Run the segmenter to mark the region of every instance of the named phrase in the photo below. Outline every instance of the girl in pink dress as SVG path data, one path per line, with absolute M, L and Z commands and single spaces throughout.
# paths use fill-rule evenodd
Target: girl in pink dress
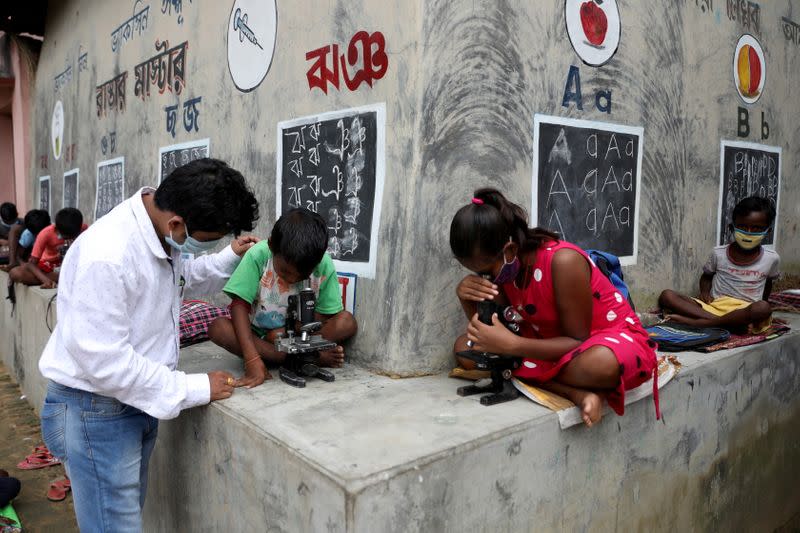
M 519 378 L 535 382 L 538 386 L 568 398 L 580 408 L 585 425 L 591 426 L 600 420 L 603 399 L 619 415 L 623 415 L 625 391 L 636 387 L 653 377 L 657 366 L 655 348 L 630 305 L 581 248 L 558 239 L 557 235 L 541 228 L 529 228 L 524 208 L 510 202 L 498 190 L 487 188 L 477 190 L 472 201 L 457 212 L 451 224 L 450 245 L 455 256 L 463 266 L 475 273 L 466 276 L 459 284 L 456 292 L 469 322 L 466 333 L 456 341 L 455 352 L 471 349 L 524 358 L 515 374 Z M 511 305 L 523 318 L 520 335 L 513 334 L 494 316 L 492 326 L 478 321 L 476 303 L 485 299 L 495 300 L 502 305 Z M 466 368 L 472 367 L 471 361 L 459 358 L 459 363 Z M 495 282 L 484 279 L 486 274 Z

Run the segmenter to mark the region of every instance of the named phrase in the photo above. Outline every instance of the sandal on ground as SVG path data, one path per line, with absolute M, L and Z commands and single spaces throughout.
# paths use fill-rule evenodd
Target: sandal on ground
M 60 464 L 61 464 L 61 461 L 48 452 L 36 452 L 38 453 L 33 453 L 28 456 L 21 462 L 17 464 L 17 468 L 24 470 L 38 469 Z
M 49 488 L 46 495 L 48 500 L 56 502 L 57 501 L 61 501 L 65 499 L 67 494 L 71 489 L 71 483 L 68 477 L 63 479 L 60 479 L 50 483 Z

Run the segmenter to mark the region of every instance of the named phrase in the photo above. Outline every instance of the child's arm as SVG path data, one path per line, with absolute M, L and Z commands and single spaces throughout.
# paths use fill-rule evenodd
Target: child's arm
M 591 271 L 588 263 L 583 256 L 572 250 L 563 250 L 555 253 L 553 260 L 553 286 L 556 310 L 558 314 L 562 333 L 561 336 L 545 339 L 523 338 L 512 333 L 494 316 L 492 325 L 482 324 L 478 319 L 477 315 L 473 316 L 467 330 L 468 339 L 474 341 L 473 349 L 511 356 L 522 356 L 551 361 L 555 361 L 571 350 L 575 349 L 590 336 L 591 330 L 593 299 L 590 282 Z
M 710 273 L 704 272 L 701 277 L 699 282 L 700 294 L 700 299 L 704 302 L 709 304 L 712 300 L 711 293 L 712 281 L 715 273 Z
M 237 297 L 233 297 L 233 301 L 231 305 L 231 318 L 233 325 L 235 335 L 241 349 L 244 362 L 245 372 L 245 376 L 241 378 L 239 384 L 248 388 L 262 384 L 266 379 L 267 371 L 255 345 L 251 328 L 249 314 L 251 304 Z
M 772 291 L 773 279 L 771 278 L 767 278 L 763 294 L 763 298 L 761 298 L 765 301 L 768 301 Z

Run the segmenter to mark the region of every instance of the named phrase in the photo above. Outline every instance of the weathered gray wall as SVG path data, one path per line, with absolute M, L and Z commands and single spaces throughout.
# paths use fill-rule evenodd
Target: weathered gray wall
M 250 179 L 262 203 L 262 219 L 256 232 L 265 236 L 275 218 L 275 133 L 277 121 L 366 104 L 386 102 L 386 171 L 376 280 L 359 279 L 356 311 L 362 327 L 350 351 L 354 361 L 385 372 L 406 375 L 433 371 L 449 365 L 452 341 L 464 324 L 453 290 L 464 272 L 450 256 L 446 235 L 453 212 L 470 198 L 472 189 L 487 183 L 499 186 L 525 206 L 530 205 L 534 113 L 559 115 L 645 127 L 638 264 L 625 270 L 639 306 L 648 306 L 662 288 L 694 289 L 701 265 L 714 242 L 719 186 L 719 141 L 737 139 L 737 109 L 741 104 L 732 79 L 731 62 L 736 42 L 745 29 L 726 15 L 726 3 L 715 0 L 713 13 L 703 12 L 697 1 L 621 1 L 622 36 L 618 52 L 603 68 L 586 67 L 573 51 L 566 33 L 562 0 L 542 2 L 450 0 L 418 2 L 340 1 L 303 3 L 279 2 L 277 42 L 271 68 L 264 82 L 250 94 L 237 91 L 228 73 L 224 33 L 233 2 L 185 1 L 181 26 L 175 14 L 161 14 L 161 2 L 151 0 L 149 28 L 113 54 L 109 33 L 132 13 L 133 1 L 95 2 L 51 2 L 35 92 L 33 197 L 38 175 L 51 174 L 53 209 L 61 207 L 61 175 L 70 168 L 81 167 L 80 206 L 87 214 L 93 210 L 96 162 L 124 154 L 128 192 L 156 181 L 158 146 L 210 136 L 212 155 L 229 161 Z M 797 180 L 800 102 L 791 96 L 797 85 L 800 49 L 785 40 L 779 18 L 800 18 L 800 6 L 796 0 L 762 2 L 758 35 L 767 59 L 767 85 L 762 98 L 750 108 L 751 136 L 745 140 L 783 147 L 779 247 L 786 271 L 800 271 L 797 222 L 800 208 Z M 386 37 L 389 66 L 385 77 L 356 91 L 307 89 L 305 52 L 336 42 L 342 51 L 356 30 L 381 31 Z M 155 55 L 155 38 L 177 44 L 189 40 L 187 85 L 180 97 L 156 92 L 144 103 L 133 95 L 133 66 Z M 94 87 L 128 70 L 126 112 L 99 119 L 95 116 Z M 200 131 L 189 136 L 179 125 L 175 140 L 166 132 L 164 107 L 200 95 Z M 56 98 L 63 100 L 65 112 L 65 146 L 76 144 L 76 162 L 54 161 L 50 147 L 50 119 Z M 560 106 L 570 64 L 580 67 L 584 111 Z M 88 67 L 55 95 L 53 77 L 64 69 L 66 59 L 76 61 L 79 45 L 88 53 Z M 608 115 L 594 109 L 594 90 L 612 90 L 612 111 Z M 116 131 L 116 152 L 102 155 L 99 142 L 112 131 Z M 761 142 L 759 120 L 762 110 L 770 126 L 770 138 Z M 43 154 L 49 154 L 47 170 L 39 168 Z

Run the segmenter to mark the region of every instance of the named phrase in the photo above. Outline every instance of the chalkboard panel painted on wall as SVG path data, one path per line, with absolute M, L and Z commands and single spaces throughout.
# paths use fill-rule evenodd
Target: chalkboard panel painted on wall
M 599 249 L 618 255 L 623 265 L 636 264 L 638 245 L 638 224 L 643 138 L 643 128 L 536 114 L 534 118 L 534 150 L 531 217 L 534 224 L 554 230 L 565 239 L 585 249 Z
M 46 211 L 50 214 L 50 176 L 41 176 L 39 179 L 39 208 Z
M 277 129 L 277 188 L 276 207 L 277 215 L 296 207 L 303 207 L 319 213 L 327 222 L 329 237 L 328 252 L 334 260 L 337 270 L 346 271 L 368 278 L 375 278 L 379 225 L 384 179 L 385 149 L 385 104 L 381 103 L 280 122 Z
M 205 139 L 193 141 L 161 147 L 159 150 L 159 169 L 158 184 L 175 169 L 197 159 L 210 157 L 210 139 Z
M 759 196 L 769 198 L 778 214 L 781 173 L 781 148 L 753 143 L 722 140 L 720 152 L 720 186 L 717 231 L 717 244 L 722 245 L 731 241 L 732 235 L 729 226 L 733 209 L 739 201 L 749 196 Z M 777 242 L 777 233 L 778 221 L 777 216 L 771 234 L 764 240 L 764 244 L 773 245 Z
M 62 207 L 70 207 L 77 208 L 78 206 L 79 169 L 75 168 L 64 173 L 63 178 L 62 201 Z
M 124 156 L 99 162 L 97 166 L 96 199 L 95 197 L 95 214 L 94 221 L 98 220 L 107 213 L 124 200 Z

